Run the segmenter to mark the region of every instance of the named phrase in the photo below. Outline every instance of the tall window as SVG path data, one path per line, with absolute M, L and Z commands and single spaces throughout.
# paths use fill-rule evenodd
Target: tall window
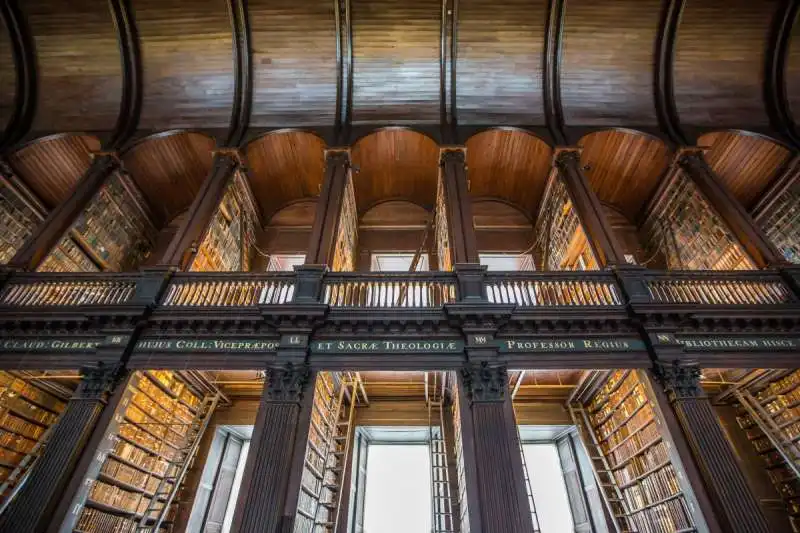
M 304 264 L 305 260 L 305 254 L 274 254 L 270 255 L 267 270 L 271 272 L 280 271 L 293 271 L 294 267 Z
M 409 272 L 415 253 L 381 253 L 379 254 L 372 254 L 371 261 L 371 271 L 378 272 Z M 425 271 L 429 270 L 428 254 L 421 254 L 415 271 Z
M 574 529 L 570 506 L 557 448 L 555 444 L 546 443 L 542 444 L 526 444 L 522 447 L 528 469 L 534 501 L 542 533 L 573 533 Z
M 527 254 L 479 254 L 480 264 L 486 266 L 489 271 L 530 271 L 535 269 L 531 255 Z

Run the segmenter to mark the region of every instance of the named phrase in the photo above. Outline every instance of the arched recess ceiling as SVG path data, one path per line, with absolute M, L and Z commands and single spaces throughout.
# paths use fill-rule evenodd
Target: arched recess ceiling
M 674 94 L 681 122 L 686 125 L 699 126 L 752 128 L 767 126 L 769 122 L 763 99 L 763 82 L 765 55 L 770 27 L 778 4 L 777 0 L 687 0 L 677 34 L 674 68 Z
M 38 84 L 38 96 L 32 129 L 37 132 L 86 131 L 108 132 L 113 129 L 119 114 L 122 95 L 122 69 L 117 34 L 107 2 L 99 2 L 92 0 L 75 0 L 67 2 L 60 0 L 29 0 L 19 2 L 35 41 Z
M 441 3 L 427 0 L 351 0 L 353 43 L 353 103 L 352 118 L 354 123 L 392 122 L 397 123 L 438 123 L 440 116 L 440 89 Z
M 352 162 L 359 170 L 353 173 L 354 190 L 358 211 L 361 215 L 370 207 L 381 201 L 389 199 L 404 199 L 425 207 L 432 207 L 435 201 L 438 176 L 439 147 L 432 139 L 420 133 L 400 128 L 392 128 L 377 131 L 359 140 L 352 149 Z
M 335 3 L 330 0 L 248 0 L 248 7 L 250 24 L 254 85 L 252 116 L 250 125 L 254 127 L 293 127 L 310 125 L 333 124 L 335 118 L 337 73 L 336 62 L 336 39 L 333 7 Z
M 482 0 L 459 0 L 458 7 L 456 76 L 457 80 L 456 101 L 458 123 L 465 124 L 544 125 L 544 112 L 542 79 L 544 43 L 548 4 L 548 0 L 500 0 L 489 2 Z
M 232 106 L 234 99 L 234 68 L 231 24 L 225 0 L 134 0 L 133 4 L 140 37 L 144 80 L 143 103 L 139 127 L 144 130 L 179 128 L 227 129 L 230 124 Z
M 324 156 L 325 144 L 323 140 L 311 133 L 293 131 L 269 134 L 254 140 L 247 147 L 247 160 L 250 182 L 253 193 L 260 207 L 263 220 L 266 224 L 277 211 L 294 201 L 319 195 L 324 173 Z
M 27 145 L 12 154 L 9 158 L 9 163 L 19 178 L 27 184 L 48 209 L 52 209 L 66 199 L 91 164 L 91 153 L 100 149 L 100 143 L 97 138 L 85 135 L 70 134 L 49 137 L 38 140 Z
M 494 129 L 471 136 L 466 142 L 468 173 L 471 197 L 476 198 L 498 198 L 516 204 L 531 218 L 535 217 L 541 197 L 543 193 L 551 167 L 552 148 L 536 136 L 520 131 Z
M 566 124 L 576 125 L 655 125 L 657 121 L 654 99 L 654 46 L 658 32 L 663 0 L 619 0 L 611 2 L 598 2 L 594 0 L 568 0 L 564 13 L 563 50 L 561 65 L 561 99 Z
M 720 179 L 746 208 L 751 208 L 781 171 L 784 164 L 790 159 L 791 153 L 787 148 L 767 138 L 742 132 L 730 131 L 707 133 L 698 139 L 698 145 L 709 148 L 704 157 Z
M 670 150 L 663 142 L 651 136 L 631 131 L 610 130 L 590 134 L 582 138 L 578 144 L 582 147 L 581 162 L 587 179 L 600 200 L 617 208 L 632 222 L 636 221 L 641 211 L 654 193 L 669 162 Z
M 172 132 L 145 139 L 123 154 L 123 164 L 144 194 L 157 218 L 156 223 L 160 228 L 190 206 L 209 172 L 212 162 L 212 154 L 215 144 L 213 139 L 203 134 L 191 132 Z
M 15 109 L 15 97 L 17 80 L 12 49 L 12 44 L 8 28 L 6 26 L 3 17 L 0 17 L 0 140 L 2 137 L 2 133 L 8 126 Z
M 797 126 L 800 122 L 800 21 L 796 19 L 792 28 L 792 32 L 787 55 L 785 71 L 786 81 L 786 94 L 793 120 L 796 126 L 796 131 L 800 131 Z M 797 18 L 800 19 L 800 14 Z

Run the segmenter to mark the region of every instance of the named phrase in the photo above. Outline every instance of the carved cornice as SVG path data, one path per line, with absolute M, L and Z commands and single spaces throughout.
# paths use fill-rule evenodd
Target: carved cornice
M 669 363 L 659 362 L 654 362 L 653 372 L 657 380 L 661 385 L 672 401 L 677 400 L 701 397 L 702 393 L 700 382 L 701 372 L 699 367 L 691 365 L 683 365 L 676 361 Z
M 302 400 L 305 389 L 309 382 L 311 374 L 309 366 L 304 364 L 287 363 L 279 366 L 267 367 L 266 372 L 267 382 L 265 386 L 264 394 L 267 400 L 274 403 L 298 403 Z
M 74 400 L 106 401 L 108 397 L 127 372 L 122 364 L 110 365 L 106 365 L 99 363 L 95 366 L 85 366 L 80 369 L 81 379 L 78 387 L 72 398 Z
M 504 401 L 508 392 L 508 377 L 506 365 L 489 364 L 491 363 L 484 361 L 479 363 L 467 363 L 461 371 L 463 379 L 465 391 L 469 400 L 474 403 L 489 402 L 499 402 Z

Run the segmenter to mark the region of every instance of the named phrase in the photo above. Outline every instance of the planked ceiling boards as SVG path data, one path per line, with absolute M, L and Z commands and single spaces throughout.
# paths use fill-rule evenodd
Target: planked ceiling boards
M 708 149 L 705 154 L 706 159 L 719 178 L 749 211 L 777 176 L 791 157 L 790 150 L 766 137 L 735 131 L 711 132 L 700 137 L 697 144 Z
M 432 207 L 435 201 L 438 176 L 439 147 L 435 141 L 420 133 L 402 128 L 387 128 L 372 133 L 359 140 L 352 148 L 352 162 L 356 169 L 353 173 L 353 182 L 357 208 L 360 215 L 379 202 L 390 199 L 402 199 L 415 203 L 428 209 Z
M 600 200 L 616 207 L 630 221 L 635 222 L 658 186 L 662 176 L 669 163 L 670 151 L 666 144 L 652 136 L 628 130 L 608 130 L 588 134 L 577 143 L 582 147 L 581 160 L 584 174 Z
M 156 225 L 162 227 L 190 206 L 210 170 L 212 162 L 212 151 L 215 145 L 214 138 L 195 132 L 174 131 L 145 138 L 122 155 L 123 164 L 145 196 L 156 218 Z
M 247 0 L 250 25 L 254 84 L 251 127 L 294 127 L 323 124 L 333 124 L 336 107 L 336 86 L 337 82 L 336 43 L 334 16 L 334 2 L 328 0 Z
M 621 0 L 599 3 L 595 0 L 568 0 L 564 14 L 563 47 L 561 62 L 561 100 L 566 124 L 586 125 L 657 125 L 654 99 L 654 45 L 658 32 L 663 1 L 659 0 Z
M 74 0 L 67 2 L 60 0 L 30 0 L 19 3 L 35 41 L 38 84 L 38 97 L 32 130 L 41 132 L 82 131 L 111 131 L 118 118 L 122 96 L 122 68 L 117 35 L 107 2 L 97 2 L 93 0 Z
M 52 209 L 66 199 L 91 164 L 91 153 L 100 150 L 100 141 L 93 136 L 65 134 L 47 137 L 26 145 L 9 156 L 8 161 L 19 178 L 32 190 L 48 209 Z
M 778 0 L 687 0 L 678 29 L 674 63 L 675 100 L 681 121 L 684 125 L 720 127 L 752 127 L 767 126 L 768 120 L 763 101 L 763 79 L 765 56 L 770 26 L 778 4 Z
M 295 131 L 268 134 L 254 140 L 247 145 L 246 154 L 251 188 L 261 210 L 262 219 L 266 224 L 277 211 L 294 201 L 315 197 L 319 195 L 324 176 L 325 164 L 324 156 L 325 144 L 321 138 L 311 133 Z
M 527 370 L 522 376 L 522 381 L 514 398 L 515 403 L 536 400 L 566 400 L 579 381 L 584 370 L 539 370 Z M 520 372 L 516 370 L 509 370 L 510 389 L 513 390 L 520 376 Z
M 419 371 L 367 371 L 360 372 L 368 398 L 372 399 L 415 400 L 425 400 L 425 372 Z M 429 377 L 435 374 L 429 373 Z
M 458 7 L 456 83 L 456 102 L 458 122 L 462 124 L 525 125 L 544 125 L 543 83 L 542 78 L 545 30 L 547 23 L 548 0 L 497 0 L 490 2 L 479 0 L 459 0 Z
M 535 217 L 539 202 L 543 193 L 551 167 L 552 150 L 549 145 L 534 135 L 518 130 L 495 129 L 482 132 L 471 137 L 466 141 L 468 174 L 471 198 L 494 198 L 501 199 L 518 207 L 529 217 Z
M 156 130 L 179 128 L 227 129 L 230 123 L 234 94 L 233 36 L 226 3 L 222 0 L 135 0 L 133 4 L 140 39 L 144 78 L 144 92 L 139 128 L 146 130 Z

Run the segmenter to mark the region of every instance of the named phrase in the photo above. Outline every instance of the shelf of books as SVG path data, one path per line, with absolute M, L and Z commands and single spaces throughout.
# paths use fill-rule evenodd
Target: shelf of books
M 437 251 L 439 268 L 440 271 L 451 271 L 453 267 L 449 239 L 449 224 L 447 210 L 447 202 L 441 170 L 437 184 L 437 189 L 434 218 L 435 228 L 436 247 Z
M 332 271 L 338 272 L 355 270 L 355 257 L 357 249 L 358 227 L 358 215 L 356 207 L 353 184 L 350 176 L 348 173 L 347 181 L 345 186 L 335 240 L 332 265 Z
M 764 231 L 769 239 L 781 252 L 786 260 L 795 264 L 800 264 L 800 179 L 796 181 L 789 187 L 773 202 L 766 205 L 755 214 L 755 219 Z
M 782 498 L 787 509 L 792 527 L 795 532 L 800 532 L 800 451 L 800 370 L 780 372 L 773 380 L 754 391 L 738 396 L 741 402 L 738 408 L 737 420 L 758 453 L 763 459 L 768 475 Z
M 186 450 L 194 450 L 205 426 L 202 422 L 212 415 L 213 405 L 209 408 L 207 398 L 193 389 L 178 373 L 170 371 L 147 371 L 133 374 L 93 461 L 71 507 L 71 512 L 61 527 L 60 532 L 114 533 L 140 533 L 171 532 L 176 511 L 174 495 L 180 488 L 184 466 L 194 457 Z
M 36 229 L 44 220 L 45 216 L 44 209 L 28 199 L 4 176 L 0 175 L 0 264 L 7 264 L 31 236 Z
M 679 475 L 680 463 L 668 438 L 664 436 L 663 424 L 654 402 L 647 378 L 636 370 L 619 370 L 612 372 L 586 405 L 572 406 L 583 414 L 583 429 L 590 428 L 591 434 L 587 437 L 583 431 L 582 436 L 593 460 L 598 484 L 603 487 L 610 510 L 621 531 L 643 533 L 668 533 L 701 531 L 696 524 L 704 522 L 692 509 L 697 509 L 683 475 Z
M 66 406 L 65 398 L 59 398 L 37 386 L 35 381 L 21 378 L 9 372 L 0 371 L 0 501 L 4 502 L 11 495 L 37 457 L 40 450 L 49 436 L 49 431 L 54 425 Z

